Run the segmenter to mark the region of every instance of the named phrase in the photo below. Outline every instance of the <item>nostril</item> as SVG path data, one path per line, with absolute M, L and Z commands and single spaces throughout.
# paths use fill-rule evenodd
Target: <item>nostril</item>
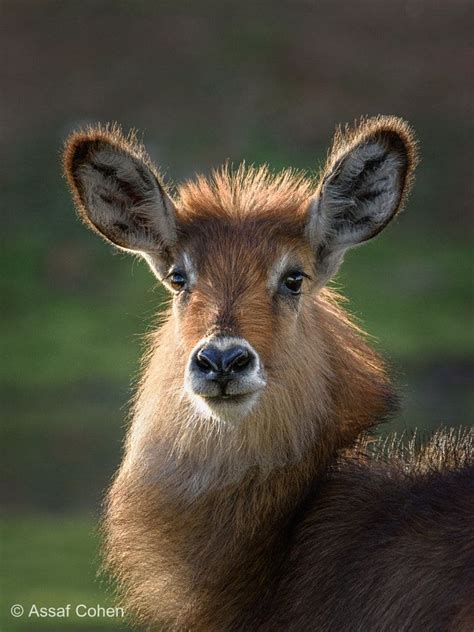
M 248 369 L 254 359 L 254 355 L 250 349 L 240 345 L 235 345 L 226 349 L 220 349 L 216 346 L 207 344 L 196 351 L 192 361 L 195 370 L 198 371 L 208 380 L 227 383 L 232 378 L 233 374 L 241 373 Z
M 251 356 L 249 351 L 243 347 L 234 347 L 224 352 L 222 362 L 222 367 L 225 372 L 239 372 L 245 370 L 251 361 Z
M 221 354 L 219 350 L 213 347 L 202 347 L 196 354 L 195 359 L 195 363 L 198 368 L 203 372 L 208 373 L 212 372 L 216 372 L 216 373 L 221 371 Z

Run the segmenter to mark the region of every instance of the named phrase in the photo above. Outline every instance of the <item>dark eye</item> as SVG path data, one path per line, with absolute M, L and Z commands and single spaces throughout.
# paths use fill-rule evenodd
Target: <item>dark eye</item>
M 285 293 L 289 293 L 293 295 L 297 295 L 301 293 L 301 288 L 304 277 L 304 275 L 300 272 L 295 271 L 290 273 L 285 277 L 283 278 L 282 283 Z
M 183 290 L 185 287 L 187 282 L 186 278 L 182 273 L 178 272 L 174 272 L 169 275 L 168 279 L 169 283 L 174 290 L 177 291 Z

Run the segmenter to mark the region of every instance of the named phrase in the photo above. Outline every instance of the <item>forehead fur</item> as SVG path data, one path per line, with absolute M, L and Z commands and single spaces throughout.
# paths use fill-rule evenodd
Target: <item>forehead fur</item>
M 179 218 L 186 223 L 192 223 L 198 219 L 258 220 L 300 221 L 306 211 L 308 199 L 314 191 L 314 183 L 302 173 L 290 169 L 274 174 L 266 165 L 259 167 L 247 166 L 243 163 L 234 171 L 228 165 L 213 172 L 209 179 L 201 175 L 179 187 Z

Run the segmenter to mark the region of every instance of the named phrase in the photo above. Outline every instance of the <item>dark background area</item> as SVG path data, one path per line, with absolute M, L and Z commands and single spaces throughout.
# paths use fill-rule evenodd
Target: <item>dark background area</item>
M 143 264 L 116 253 L 84 230 L 77 219 L 60 170 L 61 146 L 69 132 L 86 123 L 114 121 L 139 130 L 154 160 L 175 183 L 226 161 L 268 162 L 273 169 L 292 166 L 314 171 L 323 163 L 335 126 L 365 115 L 396 114 L 409 120 L 417 132 L 422 156 L 415 187 L 405 212 L 381 238 L 350 254 L 335 284 L 350 298 L 349 308 L 374 337 L 374 344 L 388 358 L 402 397 L 403 409 L 383 431 L 430 431 L 442 425 L 469 425 L 471 416 L 468 387 L 472 370 L 472 270 L 470 247 L 472 112 L 472 4 L 463 0 L 444 3 L 428 0 L 223 3 L 212 2 L 90 1 L 3 1 L 0 32 L 2 54 L 1 177 L 2 189 L 2 409 L 4 414 L 2 451 L 3 539 L 2 630 L 83 630 L 118 629 L 117 619 L 16 620 L 7 613 L 13 603 L 58 606 L 68 603 L 110 603 L 104 584 L 94 578 L 98 564 L 95 527 L 103 494 L 119 461 L 127 411 L 144 335 L 150 328 L 165 296 Z

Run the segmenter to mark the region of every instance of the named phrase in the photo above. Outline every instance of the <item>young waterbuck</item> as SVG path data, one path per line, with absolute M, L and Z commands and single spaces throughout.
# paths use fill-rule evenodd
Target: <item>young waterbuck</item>
M 108 495 L 106 518 L 106 564 L 118 581 L 129 612 L 151 629 L 203 631 L 466 631 L 474 629 L 473 481 L 469 434 L 440 433 L 419 451 L 373 448 L 367 432 L 393 410 L 394 397 L 382 364 L 326 285 L 337 271 L 346 250 L 377 235 L 401 209 L 412 181 L 416 160 L 415 142 L 408 124 L 392 116 L 365 120 L 353 129 L 338 132 L 318 182 L 289 170 L 274 176 L 265 168 L 224 169 L 180 186 L 173 197 L 164 186 L 154 165 L 133 136 L 125 138 L 117 127 L 97 127 L 73 134 L 66 143 L 64 165 L 80 216 L 87 225 L 117 247 L 141 255 L 173 297 L 162 327 L 152 335 L 121 467 Z

